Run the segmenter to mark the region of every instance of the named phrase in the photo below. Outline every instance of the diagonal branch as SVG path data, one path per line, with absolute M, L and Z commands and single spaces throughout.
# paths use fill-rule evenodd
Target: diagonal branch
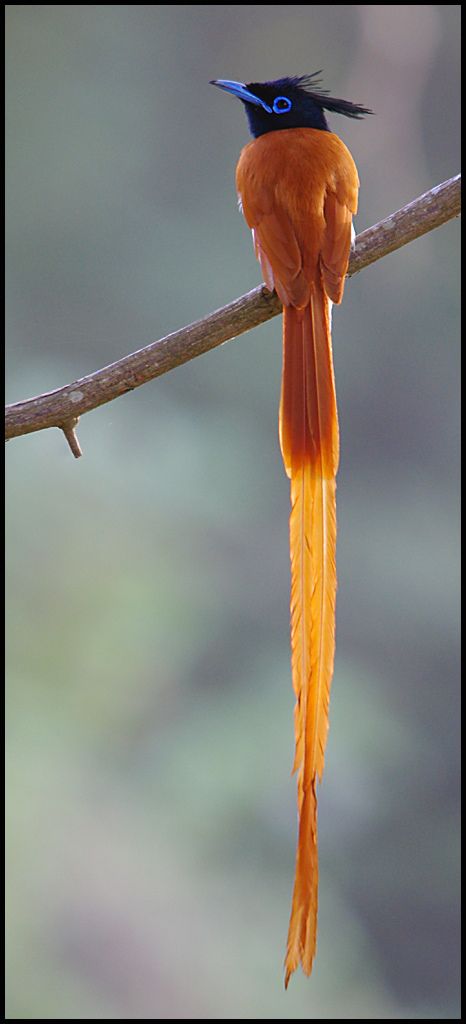
M 128 392 L 182 364 L 267 321 L 281 312 L 281 305 L 275 293 L 271 293 L 263 286 L 259 286 L 210 315 L 62 388 L 6 407 L 6 439 L 51 427 L 62 428 L 75 458 L 82 453 L 74 430 L 79 416 Z M 348 276 L 352 276 L 372 263 L 459 215 L 461 207 L 461 176 L 457 175 L 432 189 L 357 236 L 350 260 Z

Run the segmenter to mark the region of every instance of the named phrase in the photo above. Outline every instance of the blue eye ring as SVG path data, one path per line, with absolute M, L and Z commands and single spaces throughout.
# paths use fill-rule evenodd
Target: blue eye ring
M 274 99 L 273 105 L 273 112 L 277 114 L 281 114 L 286 113 L 290 111 L 292 107 L 292 103 L 287 97 L 283 96 L 279 96 Z

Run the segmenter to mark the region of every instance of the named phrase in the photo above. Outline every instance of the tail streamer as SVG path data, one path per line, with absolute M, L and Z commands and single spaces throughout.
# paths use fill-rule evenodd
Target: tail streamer
M 291 640 L 293 685 L 296 697 L 295 716 L 295 752 L 294 769 L 297 773 L 299 824 L 295 879 L 285 964 L 285 985 L 300 962 L 306 974 L 310 974 L 316 949 L 318 890 L 317 815 L 316 782 L 322 778 L 328 723 L 329 696 L 333 670 L 335 643 L 336 556 L 336 477 L 339 447 L 337 411 L 331 347 L 329 302 L 319 279 L 312 284 L 309 304 L 303 309 L 285 305 L 283 312 L 283 369 L 279 424 L 280 442 L 285 468 L 291 482 L 290 545 L 291 575 Z

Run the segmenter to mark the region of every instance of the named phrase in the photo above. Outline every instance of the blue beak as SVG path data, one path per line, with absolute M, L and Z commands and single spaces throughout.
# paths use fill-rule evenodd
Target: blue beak
M 272 113 L 272 109 L 261 99 L 249 91 L 244 84 L 238 82 L 227 80 L 213 80 L 208 84 L 213 84 L 237 97 L 246 103 L 249 103 L 263 108 L 267 113 Z

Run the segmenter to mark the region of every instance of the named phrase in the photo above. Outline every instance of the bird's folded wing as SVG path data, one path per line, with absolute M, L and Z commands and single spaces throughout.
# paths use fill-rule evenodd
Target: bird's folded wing
M 357 208 L 357 190 L 340 187 L 337 192 L 328 190 L 324 200 L 324 208 L 325 230 L 320 253 L 320 265 L 325 291 L 330 300 L 336 304 L 341 303 L 348 266 L 351 242 L 352 218 Z
M 310 284 L 304 272 L 301 252 L 291 222 L 286 215 L 274 212 L 263 217 L 258 225 L 253 230 L 256 255 L 260 263 L 266 285 L 275 289 L 283 305 L 304 308 L 309 303 Z

